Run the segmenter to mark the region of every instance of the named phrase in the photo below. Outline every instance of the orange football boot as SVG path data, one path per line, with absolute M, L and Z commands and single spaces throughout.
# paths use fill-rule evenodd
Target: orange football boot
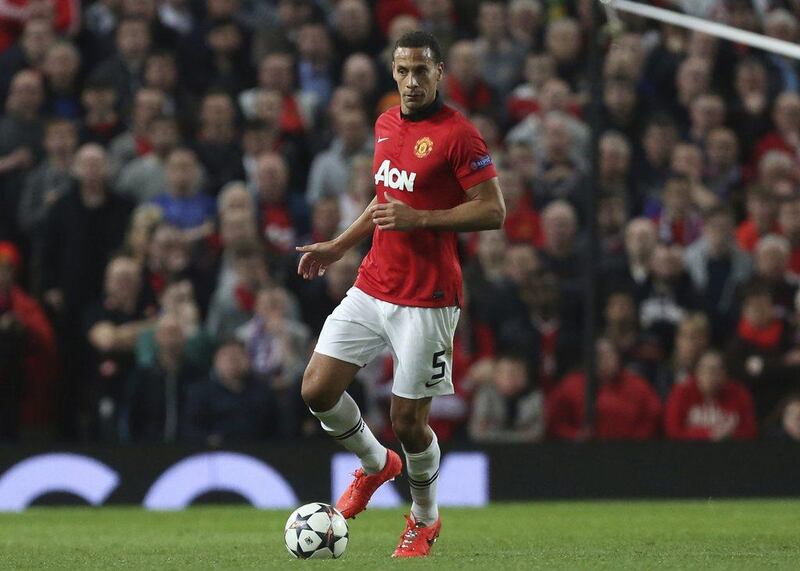
M 406 517 L 407 525 L 405 530 L 400 537 L 400 543 L 392 555 L 392 557 L 398 558 L 425 557 L 429 555 L 432 546 L 438 538 L 441 527 L 441 517 L 433 525 L 429 526 L 416 522 L 413 515 Z
M 367 474 L 362 468 L 358 468 L 353 474 L 354 478 L 337 502 L 336 507 L 346 519 L 354 518 L 358 514 L 366 509 L 371 497 L 379 487 L 388 481 L 394 480 L 402 471 L 402 461 L 398 454 L 392 450 L 387 449 L 387 457 L 385 465 L 380 472 L 373 474 Z

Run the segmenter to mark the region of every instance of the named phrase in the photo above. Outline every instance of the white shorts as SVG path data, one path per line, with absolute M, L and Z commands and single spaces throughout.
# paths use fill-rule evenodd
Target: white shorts
M 453 393 L 452 372 L 453 337 L 460 313 L 458 307 L 426 308 L 395 305 L 375 298 L 353 286 L 339 305 L 325 321 L 316 346 L 315 352 L 363 367 L 386 348 L 390 350 L 394 363 L 393 394 L 404 398 L 417 399 Z

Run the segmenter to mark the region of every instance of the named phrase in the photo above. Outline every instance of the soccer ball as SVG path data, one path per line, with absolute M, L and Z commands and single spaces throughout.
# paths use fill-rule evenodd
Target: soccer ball
M 301 506 L 290 515 L 286 523 L 284 536 L 286 548 L 295 558 L 304 559 L 318 559 L 339 558 L 345 553 L 349 538 L 349 532 L 347 522 L 340 512 L 328 504 L 316 502 Z

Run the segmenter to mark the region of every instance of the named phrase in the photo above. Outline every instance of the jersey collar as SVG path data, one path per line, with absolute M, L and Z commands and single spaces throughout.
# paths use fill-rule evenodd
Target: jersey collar
M 401 110 L 400 113 L 401 119 L 414 122 L 420 121 L 428 118 L 432 116 L 442 109 L 444 105 L 442 98 L 438 90 L 435 99 L 429 106 L 414 112 L 405 115 Z

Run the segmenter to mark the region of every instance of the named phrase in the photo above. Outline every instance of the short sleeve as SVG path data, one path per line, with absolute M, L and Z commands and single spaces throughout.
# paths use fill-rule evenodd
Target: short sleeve
M 466 190 L 480 183 L 496 177 L 496 170 L 486 144 L 475 127 L 465 119 L 458 122 L 451 133 L 450 147 L 448 157 L 452 170 L 462 189 Z

